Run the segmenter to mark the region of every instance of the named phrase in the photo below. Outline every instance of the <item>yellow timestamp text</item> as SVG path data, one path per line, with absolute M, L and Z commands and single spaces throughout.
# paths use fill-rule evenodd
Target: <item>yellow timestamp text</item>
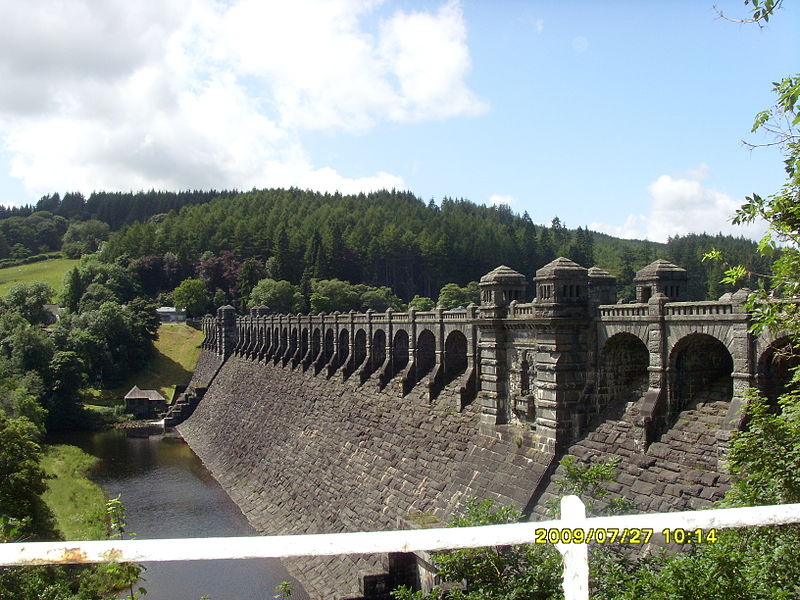
M 675 528 L 664 528 L 661 532 L 664 537 L 665 542 L 669 544 L 673 543 L 681 545 L 686 544 L 692 544 L 715 543 L 718 541 L 718 534 L 716 529 L 712 528 L 707 530 L 700 528 L 691 529 Z
M 654 534 L 654 528 L 535 528 L 534 533 L 534 544 L 591 544 L 648 544 Z M 667 544 L 692 544 L 713 543 L 717 542 L 717 530 L 666 528 L 660 531 Z

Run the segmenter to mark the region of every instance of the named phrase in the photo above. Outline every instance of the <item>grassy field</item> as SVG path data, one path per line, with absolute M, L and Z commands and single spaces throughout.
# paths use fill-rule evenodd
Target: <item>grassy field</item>
M 45 456 L 42 461 L 42 467 L 48 475 L 47 488 L 42 497 L 56 518 L 58 527 L 67 540 L 107 539 L 106 498 L 101 488 L 87 478 L 87 473 L 97 460 L 77 447 L 68 445 L 46 446 Z
M 185 324 L 162 324 L 159 329 L 159 339 L 155 342 L 156 354 L 149 364 L 131 376 L 122 385 L 110 390 L 95 390 L 91 402 L 103 405 L 119 404 L 126 393 L 135 385 L 142 389 L 156 389 L 169 401 L 176 386 L 188 383 L 200 353 L 199 345 L 203 338 L 202 332 Z
M 5 295 L 14 283 L 22 282 L 43 281 L 59 292 L 62 286 L 64 274 L 75 265 L 79 263 L 79 259 L 68 259 L 61 258 L 46 260 L 34 263 L 0 269 L 0 296 Z

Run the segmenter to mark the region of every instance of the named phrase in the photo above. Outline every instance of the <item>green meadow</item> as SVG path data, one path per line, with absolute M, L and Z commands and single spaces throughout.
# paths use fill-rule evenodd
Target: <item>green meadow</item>
M 91 390 L 90 397 L 86 400 L 91 404 L 98 404 L 108 406 L 120 404 L 125 394 L 135 385 L 142 389 L 155 389 L 170 402 L 175 386 L 188 383 L 200 353 L 200 344 L 203 338 L 202 332 L 185 324 L 179 323 L 172 323 L 159 326 L 159 336 L 155 343 L 155 354 L 148 364 L 125 380 L 121 385 L 109 390 Z
M 55 258 L 28 264 L 4 268 L 0 269 L 0 296 L 4 296 L 15 283 L 39 281 L 47 283 L 58 293 L 61 289 L 64 276 L 67 271 L 79 263 L 78 259 Z

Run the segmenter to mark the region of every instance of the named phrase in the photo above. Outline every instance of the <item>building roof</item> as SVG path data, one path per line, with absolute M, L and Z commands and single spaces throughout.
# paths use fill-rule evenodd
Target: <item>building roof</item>
M 157 313 L 181 313 L 185 312 L 185 311 L 177 309 L 176 307 L 170 306 L 161 306 L 163 307 L 158 307 L 156 310 Z
M 135 386 L 125 395 L 124 399 L 140 399 L 144 398 L 153 401 L 166 400 L 158 391 L 154 390 L 143 390 Z
M 588 270 L 588 277 L 595 279 L 601 279 L 616 280 L 616 278 L 607 271 L 596 266 L 592 267 Z
M 686 277 L 687 273 L 686 270 L 664 259 L 658 259 L 649 265 L 638 271 L 633 281 L 642 280 L 647 280 L 658 279 L 667 276 L 667 278 L 674 278 L 675 276 Z
M 536 278 L 549 277 L 569 277 L 582 276 L 587 274 L 588 270 L 567 258 L 563 257 L 559 257 L 536 271 Z
M 524 275 L 505 265 L 500 265 L 485 275 L 480 278 L 480 284 L 486 284 L 495 283 L 517 285 L 525 285 L 526 281 Z

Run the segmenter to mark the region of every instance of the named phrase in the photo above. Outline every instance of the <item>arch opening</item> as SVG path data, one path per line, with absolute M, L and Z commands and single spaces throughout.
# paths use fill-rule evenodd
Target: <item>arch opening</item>
M 349 354 L 349 332 L 346 328 L 339 331 L 338 339 L 337 358 L 335 367 L 340 366 L 346 362 Z
M 366 345 L 367 343 L 367 338 L 366 333 L 363 329 L 359 329 L 354 336 L 354 357 L 353 366 L 357 368 L 363 363 L 366 357 L 367 349 Z
M 733 381 L 731 375 L 733 371 L 733 360 L 729 351 L 721 341 L 707 334 L 695 333 L 680 340 L 673 349 L 671 362 L 672 390 L 670 406 L 671 421 L 677 418 L 678 413 L 694 403 L 708 403 L 718 401 L 730 401 L 733 389 Z
M 766 398 L 770 406 L 777 410 L 778 406 L 778 398 L 783 394 L 798 387 L 791 385 L 793 370 L 800 365 L 800 348 L 791 344 L 788 336 L 776 340 L 765 350 L 759 358 L 757 376 L 758 385 L 761 392 Z
M 315 359 L 319 356 L 321 349 L 321 333 L 319 329 L 314 329 L 312 336 L 311 343 L 312 352 L 311 353 L 311 358 Z
M 409 337 L 405 330 L 398 330 L 394 336 L 392 347 L 392 375 L 396 374 L 404 368 L 405 368 L 408 363 Z
M 416 356 L 416 371 L 417 379 L 419 380 L 426 376 L 434 367 L 436 360 L 436 340 L 434 334 L 425 328 L 419 335 L 417 339 Z
M 445 384 L 449 383 L 465 372 L 468 364 L 467 357 L 467 348 L 468 346 L 466 337 L 461 331 L 453 331 L 445 338 L 445 353 L 444 357 L 445 369 Z
M 624 407 L 627 402 L 638 400 L 648 389 L 648 380 L 649 352 L 645 344 L 635 335 L 628 333 L 617 333 L 607 340 L 602 350 L 599 362 L 595 412 L 603 411 L 607 406 Z
M 323 364 L 328 363 L 333 356 L 334 352 L 334 343 L 335 335 L 333 329 L 328 329 L 325 334 L 323 352 Z
M 282 327 L 277 330 L 275 340 L 276 338 L 276 348 L 271 360 L 275 364 L 279 364 L 285 353 L 288 345 L 288 333 L 286 328 Z
M 368 375 L 370 374 L 383 365 L 386 359 L 386 349 L 387 341 L 385 331 L 381 329 L 378 329 L 374 331 L 372 339 L 371 356 L 371 362 Z
M 308 353 L 309 345 L 309 334 L 308 329 L 304 328 L 301 332 L 300 339 L 300 356 L 303 357 Z

